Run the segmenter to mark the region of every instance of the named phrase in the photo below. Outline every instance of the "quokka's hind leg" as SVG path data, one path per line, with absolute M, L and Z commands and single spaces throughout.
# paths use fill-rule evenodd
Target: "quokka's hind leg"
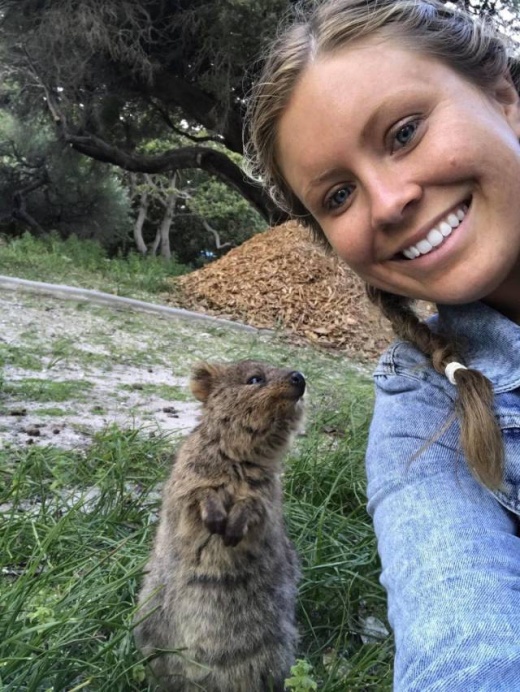
M 210 688 L 207 688 L 204 680 L 197 681 L 191 680 L 185 669 L 178 669 L 178 661 L 173 662 L 168 653 L 161 662 L 159 660 L 151 661 L 149 678 L 154 692 L 210 692 Z M 171 670 L 175 667 L 177 670 Z
M 285 688 L 284 679 L 273 680 L 272 676 L 268 676 L 264 674 L 261 677 L 261 692 L 285 692 Z
M 268 687 L 265 688 L 265 692 L 285 692 L 285 686 L 283 682 L 279 682 L 275 683 L 271 683 Z

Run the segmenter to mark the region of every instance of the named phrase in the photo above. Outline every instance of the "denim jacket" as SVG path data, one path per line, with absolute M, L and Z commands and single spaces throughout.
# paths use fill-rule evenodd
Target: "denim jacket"
M 439 306 L 439 314 L 430 321 L 431 328 L 452 334 L 466 365 L 484 373 L 494 385 L 495 411 L 503 436 L 505 455 L 504 482 L 499 490 L 491 492 L 475 481 L 461 452 L 458 423 L 454 416 L 457 391 L 447 378 L 435 372 L 428 359 L 409 343 L 397 342 L 386 351 L 375 372 L 376 402 L 367 451 L 368 509 L 373 518 L 382 565 L 381 581 L 387 590 L 389 621 L 394 631 L 396 644 L 394 683 L 396 691 L 503 692 L 520 691 L 520 545 L 518 516 L 520 512 L 520 327 L 484 304 L 479 302 L 460 306 Z

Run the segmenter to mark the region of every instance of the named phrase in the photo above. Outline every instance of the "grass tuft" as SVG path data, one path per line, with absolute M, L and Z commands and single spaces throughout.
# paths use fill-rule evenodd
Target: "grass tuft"
M 158 506 L 157 484 L 164 474 L 171 451 L 171 441 L 165 438 L 111 428 L 98 435 L 88 453 L 63 452 L 52 448 L 32 448 L 23 452 L 3 452 L 0 462 L 2 477 L 0 500 L 3 529 L 0 541 L 1 568 L 0 587 L 0 674 L 5 690 L 68 690 L 82 684 L 98 690 L 148 689 L 142 682 L 142 664 L 132 642 L 131 625 L 139 582 L 153 532 L 153 518 Z

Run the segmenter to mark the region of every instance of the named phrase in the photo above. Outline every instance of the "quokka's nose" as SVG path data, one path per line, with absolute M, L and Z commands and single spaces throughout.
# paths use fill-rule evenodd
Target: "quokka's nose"
M 298 371 L 292 371 L 289 376 L 291 384 L 295 386 L 298 389 L 300 396 L 304 394 L 306 384 L 304 376 Z

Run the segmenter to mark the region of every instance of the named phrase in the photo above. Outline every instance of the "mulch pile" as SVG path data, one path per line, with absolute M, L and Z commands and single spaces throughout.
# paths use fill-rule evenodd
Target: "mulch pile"
M 352 271 L 334 257 L 326 255 L 312 240 L 308 232 L 293 222 L 259 233 L 236 249 L 201 269 L 172 280 L 172 295 L 165 297 L 168 302 L 190 309 L 241 321 L 260 328 L 279 329 L 323 347 L 336 349 L 357 360 L 375 360 L 390 341 L 394 338 L 389 324 L 366 298 L 363 284 Z

